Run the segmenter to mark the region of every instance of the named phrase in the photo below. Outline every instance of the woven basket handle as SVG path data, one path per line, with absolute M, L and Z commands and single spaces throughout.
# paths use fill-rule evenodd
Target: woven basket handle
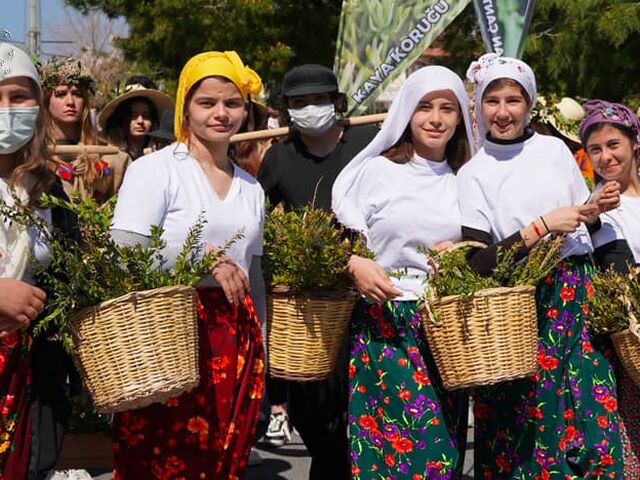
M 461 248 L 467 247 L 486 248 L 486 244 L 476 241 L 462 241 L 455 244 L 440 252 L 434 256 L 429 255 L 427 258 L 427 263 L 431 268 L 431 272 L 428 278 L 428 280 L 424 304 L 427 315 L 429 319 L 433 324 L 438 325 L 439 323 L 434 314 L 431 304 L 437 297 L 434 290 L 430 286 L 431 284 L 430 279 L 440 274 L 439 273 L 439 265 L 438 258 L 442 255 Z
M 638 340 L 640 340 L 640 325 L 633 311 L 631 303 L 627 295 L 622 295 L 621 299 L 626 308 L 629 319 L 629 329 L 631 333 L 635 335 Z

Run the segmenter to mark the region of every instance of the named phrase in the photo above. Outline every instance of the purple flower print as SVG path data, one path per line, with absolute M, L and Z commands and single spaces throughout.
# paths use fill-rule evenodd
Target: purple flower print
M 609 396 L 609 390 L 606 386 L 600 385 L 596 385 L 591 388 L 591 392 L 593 395 L 596 401 L 602 401 Z
M 383 437 L 379 431 L 370 430 L 369 433 L 370 440 L 373 446 L 377 448 L 383 448 L 385 444 L 384 438 Z
M 414 402 L 407 404 L 404 408 L 404 412 L 408 414 L 417 419 L 418 418 L 422 417 L 425 411 L 424 407 L 419 403 L 415 401 Z

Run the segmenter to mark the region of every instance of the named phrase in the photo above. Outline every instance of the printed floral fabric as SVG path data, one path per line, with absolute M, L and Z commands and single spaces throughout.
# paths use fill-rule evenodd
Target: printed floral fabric
M 29 444 L 31 425 L 29 391 L 31 380 L 30 364 L 31 360 L 31 338 L 27 333 L 17 332 L 0 339 L 0 480 L 26 479 L 29 460 Z
M 573 479 L 622 479 L 622 458 L 615 377 L 612 366 L 607 357 L 612 353 L 597 339 L 590 336 L 585 325 L 588 308 L 584 300 L 594 292 L 589 276 L 593 273 L 593 266 L 582 257 L 562 261 L 553 274 L 542 281 L 537 292 L 539 337 L 537 358 L 538 370 L 534 377 L 477 389 L 474 398 L 475 432 L 475 474 L 477 479 L 516 479 L 520 480 Z
M 620 422 L 620 429 L 623 446 L 624 480 L 636 480 L 640 479 L 640 389 L 626 372 L 620 363 L 616 361 L 615 366 L 617 385 Z
M 114 422 L 114 480 L 150 479 L 167 480 L 234 480 L 242 478 L 253 441 L 264 385 L 264 360 L 260 324 L 251 299 L 247 296 L 242 306 L 236 307 L 227 302 L 221 289 L 198 289 L 199 345 L 200 384 L 196 388 L 166 402 L 116 415 Z
M 459 478 L 462 468 L 466 443 L 467 417 L 467 395 L 462 393 L 450 393 L 443 388 L 433 360 L 426 344 L 415 302 L 388 302 L 382 305 L 361 300 L 356 308 L 351 322 L 349 376 L 350 382 L 349 421 L 350 449 L 353 478 L 360 480 L 383 479 L 409 479 L 414 480 Z

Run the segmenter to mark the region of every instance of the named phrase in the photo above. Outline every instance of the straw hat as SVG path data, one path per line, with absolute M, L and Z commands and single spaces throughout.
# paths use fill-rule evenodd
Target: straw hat
M 133 84 L 125 86 L 125 93 L 115 98 L 106 104 L 98 116 L 98 124 L 104 132 L 108 121 L 119 105 L 130 99 L 139 98 L 144 98 L 149 100 L 155 107 L 160 118 L 164 110 L 174 109 L 174 102 L 172 98 L 158 90 L 146 88 L 139 84 Z
M 542 122 L 550 124 L 554 129 L 564 137 L 576 143 L 581 143 L 578 130 L 581 121 L 585 115 L 585 111 L 581 104 L 574 99 L 569 97 L 564 97 L 559 101 L 554 104 L 552 98 L 550 103 L 543 97 L 538 97 L 538 106 L 533 116 L 538 118 Z

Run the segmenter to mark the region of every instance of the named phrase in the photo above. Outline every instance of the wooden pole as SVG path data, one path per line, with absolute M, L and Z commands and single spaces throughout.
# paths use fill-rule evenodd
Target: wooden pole
M 259 130 L 250 132 L 240 133 L 232 136 L 230 142 L 233 143 L 247 141 L 272 138 L 289 135 L 289 127 L 275 128 L 277 129 Z M 386 113 L 382 113 L 376 114 L 355 117 L 350 117 L 339 121 L 340 124 L 353 126 L 358 125 L 362 125 L 383 122 L 386 116 Z
M 53 145 L 49 147 L 50 153 L 59 155 L 88 154 L 116 154 L 120 151 L 118 147 L 111 145 Z

